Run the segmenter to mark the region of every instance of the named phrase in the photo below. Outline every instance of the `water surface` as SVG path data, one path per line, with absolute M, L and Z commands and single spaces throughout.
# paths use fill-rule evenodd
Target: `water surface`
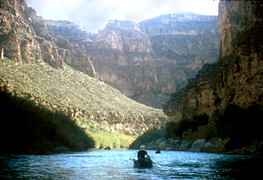
M 156 164 L 151 168 L 134 168 L 132 159 L 135 158 L 137 150 L 98 150 L 96 151 L 90 151 L 64 154 L 44 155 L 12 155 L 8 157 L 0 157 L 0 178 L 13 178 L 36 179 L 258 179 L 263 177 L 263 172 L 262 168 L 263 158 L 259 157 L 246 156 L 203 153 L 168 151 L 163 151 L 159 154 L 155 154 L 155 151 L 148 150 L 148 153 Z

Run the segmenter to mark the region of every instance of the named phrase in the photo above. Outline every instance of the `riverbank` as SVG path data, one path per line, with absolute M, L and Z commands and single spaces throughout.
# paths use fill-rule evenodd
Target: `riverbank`
M 145 145 L 146 145 L 146 149 L 151 150 L 156 150 L 158 149 L 168 151 L 183 151 L 198 152 L 219 153 L 225 154 L 240 155 L 248 155 L 259 156 L 263 156 L 262 150 L 263 148 L 263 142 L 257 143 L 259 144 L 254 144 L 240 148 L 234 149 L 230 151 L 229 151 L 225 148 L 226 140 L 224 141 L 220 139 L 214 143 L 204 141 L 206 140 L 204 139 L 198 139 L 192 142 L 187 140 L 178 140 L 170 138 L 168 139 L 157 139 L 154 141 L 141 143 Z M 133 148 L 133 145 L 131 149 L 139 149 L 139 147 Z
M 252 139 L 245 138 L 237 138 L 232 140 L 228 137 L 223 138 L 216 136 L 210 136 L 210 138 L 206 138 L 208 134 L 212 134 L 206 132 L 211 132 L 212 127 L 216 127 L 209 125 L 203 125 L 200 127 L 191 127 L 194 123 L 190 120 L 183 120 L 182 123 L 178 122 L 179 123 L 171 122 L 167 123 L 165 128 L 159 130 L 155 129 L 148 131 L 138 138 L 130 145 L 129 149 L 139 149 L 142 144 L 146 145 L 146 149 L 152 150 L 156 150 L 158 149 L 162 150 L 175 151 L 181 151 L 204 152 L 218 153 L 231 154 L 263 156 L 263 141 L 260 136 L 258 137 L 254 137 L 248 134 L 245 134 Z M 171 137 L 175 131 L 177 131 L 180 130 L 183 137 Z M 236 130 L 233 132 L 241 133 L 240 130 Z M 179 129 L 171 128 L 172 127 L 177 127 Z M 246 132 L 249 133 L 249 127 Z M 228 129 L 230 133 L 232 129 Z M 188 122 L 187 124 L 183 124 L 186 122 Z M 196 131 L 192 130 L 196 128 Z M 235 138 L 238 135 L 236 133 Z M 169 125 L 172 124 L 172 126 Z M 181 130 L 184 129 L 184 131 Z

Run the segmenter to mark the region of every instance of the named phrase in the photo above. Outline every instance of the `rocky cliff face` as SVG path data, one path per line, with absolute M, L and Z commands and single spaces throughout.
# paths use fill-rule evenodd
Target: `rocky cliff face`
M 70 65 L 78 67 L 80 62 L 85 65 L 85 68 L 80 69 L 91 76 L 96 78 L 96 75 L 93 66 L 84 51 L 79 46 L 70 44 L 67 39 L 60 37 L 62 36 L 53 37 L 51 36 L 47 27 L 46 22 L 41 16 L 37 16 L 35 10 L 29 7 L 27 7 L 26 0 L 1 0 L 0 25 L 0 29 L 1 27 L 0 36 L 1 40 L 0 44 L 3 50 L 2 55 L 11 59 L 17 62 L 21 62 L 23 60 L 30 62 L 34 61 L 38 59 L 42 59 L 48 63 L 53 67 L 59 69 L 59 68 L 64 69 L 64 63 L 68 63 Z M 62 44 L 64 46 L 58 46 Z
M 186 84 L 187 79 L 194 76 L 204 63 L 212 63 L 218 60 L 220 44 L 220 28 L 218 19 L 214 16 L 206 16 L 190 13 L 184 13 L 182 14 L 170 14 L 143 21 L 138 24 L 128 21 L 121 21 L 115 20 L 109 21 L 105 29 L 99 31 L 94 40 L 86 50 L 89 55 L 98 76 L 105 82 L 120 90 L 125 95 L 139 102 L 152 106 L 160 108 L 169 98 L 171 93 L 175 92 Z
M 257 104 L 262 105 L 263 90 L 262 89 L 262 69 L 263 65 L 262 56 L 263 39 L 260 33 L 262 30 L 262 20 L 263 14 L 262 3 L 259 1 L 221 1 L 219 5 L 219 16 L 221 28 L 221 57 L 217 63 L 210 65 L 206 65 L 197 73 L 196 77 L 188 80 L 188 85 L 173 95 L 170 101 L 165 104 L 163 108 L 164 112 L 173 120 L 178 121 L 182 116 L 189 118 L 193 115 L 197 114 L 206 113 L 211 116 L 216 109 L 223 109 L 229 104 L 237 105 L 243 108 L 247 108 L 252 104 Z
M 35 10 L 27 6 L 25 0 L 2 0 L 0 18 L 1 22 L 0 41 L 2 55 L 18 62 L 24 61 L 31 62 L 41 58 L 55 68 L 64 68 L 65 63 L 93 77 L 96 77 L 111 85 L 127 96 L 141 103 L 160 108 L 170 98 L 170 94 L 175 92 L 186 84 L 188 79 L 194 76 L 204 63 L 211 63 L 216 62 L 219 56 L 220 40 L 220 26 L 217 17 L 213 16 L 206 16 L 190 13 L 184 13 L 164 15 L 153 19 L 143 21 L 138 24 L 128 21 L 121 21 L 115 20 L 109 21 L 105 29 L 99 31 L 98 34 L 91 34 L 69 21 L 50 21 L 44 20 L 41 16 L 37 16 Z
M 35 10 L 27 6 L 25 0 L 2 0 L 1 21 L 1 47 L 5 56 L 18 62 L 24 61 L 31 62 L 37 59 L 42 59 L 47 62 L 53 67 L 63 69 L 65 63 L 91 76 L 102 80 L 106 83 L 111 85 L 127 96 L 141 103 L 155 107 L 161 108 L 164 103 L 168 101 L 171 93 L 175 92 L 186 84 L 187 79 L 194 76 L 204 63 L 212 63 L 218 60 L 220 43 L 219 22 L 216 16 L 206 16 L 190 13 L 165 15 L 138 23 L 114 20 L 108 22 L 105 29 L 99 31 L 98 34 L 91 34 L 73 23 L 68 21 L 60 21 L 44 20 L 41 16 L 37 16 Z
M 153 127 L 160 128 L 167 122 L 165 115 L 159 110 L 139 104 L 132 100 L 126 97 L 117 90 L 91 77 L 96 77 L 95 69 L 86 50 L 90 48 L 90 44 L 96 36 L 88 33 L 82 30 L 71 22 L 65 21 L 46 21 L 36 14 L 35 10 L 27 6 L 25 0 L 2 0 L 0 3 L 0 54 L 0 88 L 13 92 L 16 96 L 24 97 L 49 110 L 61 112 L 69 116 L 79 124 L 82 128 L 88 128 L 88 122 L 99 126 L 103 129 L 133 135 L 138 135 Z M 57 32 L 62 33 L 59 36 Z

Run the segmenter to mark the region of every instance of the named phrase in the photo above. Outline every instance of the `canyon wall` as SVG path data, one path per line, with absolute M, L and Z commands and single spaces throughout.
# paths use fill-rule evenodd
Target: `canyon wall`
M 68 21 L 57 22 L 44 20 L 41 16 L 37 16 L 35 10 L 27 6 L 26 0 L 2 0 L 0 3 L 0 50 L 1 54 L 0 59 L 0 88 L 13 94 L 19 97 L 23 97 L 47 109 L 60 112 L 67 115 L 83 128 L 88 129 L 90 123 L 95 126 L 112 132 L 116 131 L 130 135 L 138 135 L 143 133 L 149 129 L 154 127 L 159 128 L 164 125 L 167 120 L 165 116 L 160 109 L 156 109 L 137 103 L 123 95 L 119 91 L 96 79 L 96 75 L 95 70 L 86 49 L 93 40 L 96 35 L 87 33 L 76 25 Z M 61 35 L 55 33 L 60 31 Z M 59 26 L 60 22 L 63 26 Z
M 206 63 L 213 63 L 217 61 L 219 56 L 220 40 L 220 27 L 218 18 L 215 16 L 206 16 L 193 13 L 180 13 L 164 15 L 155 18 L 143 21 L 137 24 L 130 21 L 123 21 L 113 20 L 108 23 L 104 29 L 99 31 L 97 35 L 92 38 L 94 42 L 90 44 L 86 50 L 93 64 L 97 74 L 100 79 L 116 88 L 125 95 L 141 103 L 158 108 L 161 108 L 164 103 L 170 98 L 170 94 L 176 91 L 187 84 L 187 79 L 193 77 L 200 68 Z
M 73 45 L 66 39 L 60 36 L 52 37 L 47 29 L 46 22 L 41 16 L 37 16 L 35 10 L 27 6 L 26 0 L 1 0 L 0 25 L 0 40 L 1 38 L 0 45 L 3 50 L 3 56 L 11 59 L 17 62 L 21 62 L 23 60 L 29 63 L 39 59 L 42 59 L 48 63 L 53 67 L 57 69 L 64 69 L 64 63 L 77 67 L 92 77 L 96 77 L 95 71 L 86 53 L 77 45 Z M 82 65 L 86 65 L 83 69 Z
M 263 72 L 262 50 L 263 52 L 262 23 L 263 11 L 262 2 L 258 1 L 220 1 L 219 6 L 219 16 L 221 28 L 221 52 L 220 50 L 221 57 L 217 63 L 206 65 L 199 71 L 195 77 L 188 80 L 188 85 L 172 95 L 172 97 L 163 107 L 165 114 L 168 115 L 171 120 L 178 121 L 183 117 L 191 118 L 193 115 L 205 113 L 211 116 L 215 110 L 223 109 L 229 104 L 237 105 L 243 108 L 246 108 L 253 104 L 263 105 Z
M 59 69 L 63 69 L 65 63 L 91 76 L 99 79 L 119 90 L 123 94 L 141 103 L 158 108 L 162 108 L 162 105 L 169 100 L 171 94 L 186 85 L 188 79 L 194 76 L 204 63 L 215 63 L 219 58 L 220 38 L 220 27 L 218 18 L 215 16 L 207 16 L 191 13 L 183 13 L 163 15 L 155 18 L 143 21 L 137 24 L 130 21 L 124 21 L 112 20 L 106 25 L 105 29 L 101 30 L 96 34 L 89 33 L 79 26 L 69 21 L 62 21 L 44 20 L 41 16 L 37 16 L 35 10 L 27 6 L 25 1 L 14 0 L 10 1 L 3 1 L 5 11 L 2 11 L 2 25 L 4 34 L 0 36 L 5 40 L 0 43 L 4 48 L 4 52 L 5 56 L 18 62 L 24 61 L 31 62 L 37 59 L 42 59 L 48 63 L 53 67 Z
M 160 108 L 169 100 L 171 94 L 187 84 L 187 79 L 192 78 L 205 63 L 213 63 L 217 61 L 219 56 L 220 40 L 220 27 L 218 18 L 215 16 L 207 16 L 191 13 L 183 13 L 163 15 L 155 18 L 143 21 L 137 24 L 130 21 L 125 21 L 111 20 L 103 30 L 99 30 L 98 34 L 93 34 L 88 32 L 79 26 L 69 21 L 62 21 L 44 20 L 41 16 L 37 16 L 36 11 L 26 5 L 26 1 L 14 0 L 9 1 L 3 0 L 1 11 L 1 40 L 0 44 L 3 51 L 2 55 L 18 62 L 24 61 L 31 62 L 41 58 L 53 67 L 59 69 L 63 69 L 65 63 L 93 77 L 97 78 L 114 87 L 127 96 L 139 102 L 153 107 Z

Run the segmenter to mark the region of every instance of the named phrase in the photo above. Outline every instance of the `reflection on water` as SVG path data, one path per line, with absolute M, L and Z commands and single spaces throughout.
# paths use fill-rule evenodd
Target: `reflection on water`
M 136 157 L 136 150 L 103 150 L 101 151 L 94 151 L 66 154 L 59 154 L 43 156 L 29 155 L 20 155 L 4 157 L 0 157 L 0 178 L 14 178 L 37 179 L 252 179 L 263 177 L 262 167 L 263 159 L 262 157 L 243 156 L 203 153 L 184 152 L 168 151 L 162 151 L 161 154 L 155 154 L 153 150 L 148 152 L 154 162 L 162 167 L 155 166 L 151 168 L 133 168 L 133 161 L 129 160 Z

